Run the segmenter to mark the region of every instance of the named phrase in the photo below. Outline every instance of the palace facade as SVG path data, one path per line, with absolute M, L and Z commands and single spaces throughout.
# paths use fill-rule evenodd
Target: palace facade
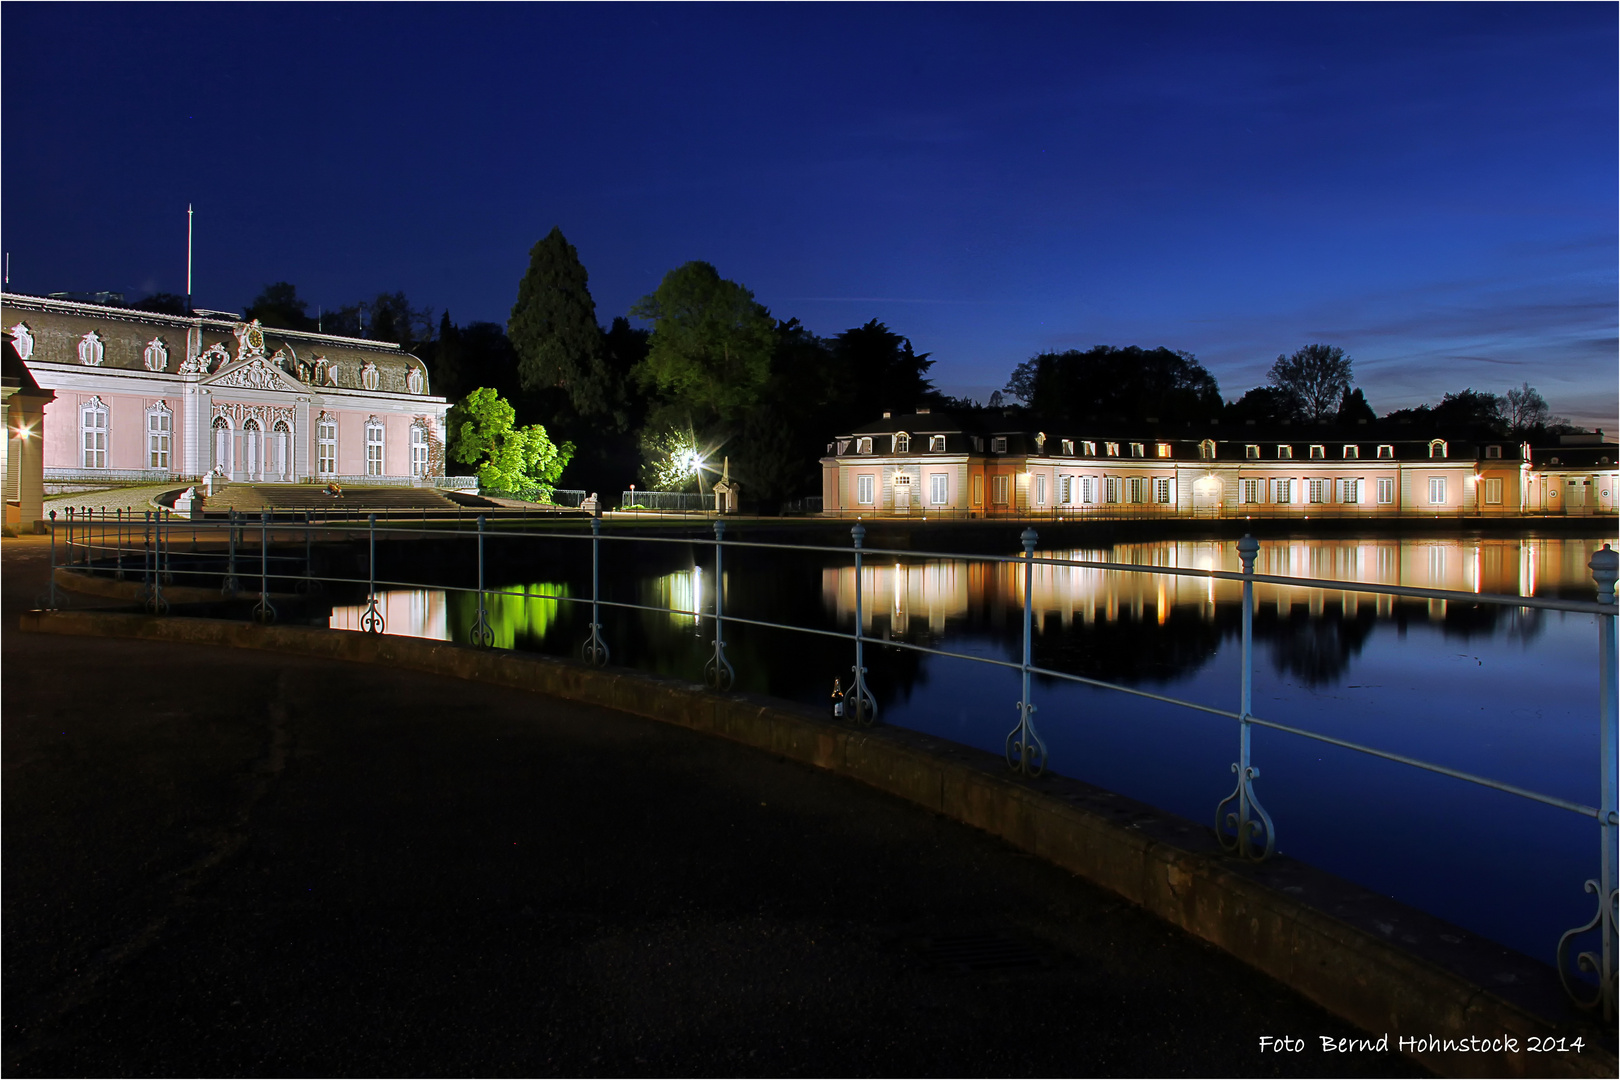
M 1136 427 L 1067 432 L 965 426 L 948 413 L 920 409 L 910 414 L 892 414 L 836 437 L 823 460 L 823 512 L 843 514 L 991 516 L 995 515 L 1253 517 L 1511 516 L 1529 514 L 1614 514 L 1617 484 L 1616 445 L 1600 435 L 1564 436 L 1558 447 L 1535 448 L 1508 440 L 1462 441 L 1378 424 L 1208 427 L 1176 429 L 1149 421 Z
M 423 361 L 387 342 L 268 328 L 211 313 L 177 316 L 19 294 L 0 294 L 0 327 L 40 388 L 54 397 L 44 405 L 41 452 L 46 486 L 127 481 L 195 481 L 207 474 L 248 482 L 336 481 L 389 484 L 432 484 L 443 479 L 446 399 L 431 395 Z

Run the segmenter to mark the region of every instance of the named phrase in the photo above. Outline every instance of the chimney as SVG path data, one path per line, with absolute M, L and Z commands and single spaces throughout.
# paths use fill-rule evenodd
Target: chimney
M 882 414 L 882 419 L 889 419 L 893 416 L 890 410 L 885 410 Z
M 930 407 L 926 406 L 917 406 L 914 412 L 918 415 L 926 415 L 930 414 Z

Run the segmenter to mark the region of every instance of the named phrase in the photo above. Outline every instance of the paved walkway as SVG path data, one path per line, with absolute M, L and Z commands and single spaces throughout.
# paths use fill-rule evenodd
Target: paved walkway
M 984 835 L 858 785 L 756 751 L 621 714 L 423 674 L 225 649 L 21 634 L 15 617 L 44 586 L 43 537 L 3 541 L 4 1072 L 8 1075 L 548 1075 L 1389 1075 L 1416 1071 L 1398 1055 L 1321 1054 L 1317 1036 L 1357 1034 L 1284 988 L 1113 897 Z M 1260 1035 L 1307 1037 L 1304 1053 L 1260 1054 Z M 1000 953 L 1008 968 L 977 968 L 959 947 L 976 941 Z

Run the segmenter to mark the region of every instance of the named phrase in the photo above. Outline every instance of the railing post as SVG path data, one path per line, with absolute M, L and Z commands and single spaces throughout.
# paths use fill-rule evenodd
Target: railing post
M 146 609 L 153 614 L 163 614 L 168 610 L 168 604 L 162 593 L 161 566 L 159 558 L 161 537 L 161 519 L 154 521 L 154 511 L 145 511 L 146 529 L 145 545 L 147 573 L 147 590 Z
M 237 576 L 237 511 L 233 508 L 228 511 L 228 562 L 226 578 L 222 586 L 222 591 L 234 596 L 241 589 Z
M 172 540 L 173 512 L 165 508 L 157 512 L 159 520 L 159 529 L 158 536 L 161 561 L 161 579 L 164 584 L 173 584 L 172 557 Z
M 723 627 L 724 583 L 722 557 L 725 522 L 718 519 L 714 521 L 715 547 L 715 625 L 714 654 L 705 667 L 706 682 L 714 689 L 721 691 L 729 690 L 735 683 L 735 673 L 724 654 Z
M 593 666 L 603 666 L 608 662 L 609 651 L 602 637 L 599 610 L 599 551 L 601 524 L 600 518 L 593 517 L 591 521 L 592 539 L 592 597 L 590 635 L 582 647 L 582 657 L 585 662 Z
M 116 546 L 115 575 L 116 580 L 124 580 L 125 576 L 124 567 L 124 508 L 120 507 L 116 511 Z
M 855 663 L 852 669 L 853 676 L 848 700 L 855 723 L 869 726 L 877 720 L 877 704 L 865 682 L 864 648 L 862 583 L 863 569 L 862 549 L 865 533 L 864 526 L 858 523 L 851 530 L 854 552 L 855 610 L 854 630 L 855 646 Z
M 299 590 L 306 594 L 314 593 L 315 589 L 312 566 L 312 538 L 311 513 L 307 508 L 304 512 L 305 540 L 305 572 L 303 580 L 299 586 Z
M 1216 836 L 1226 851 L 1259 862 L 1272 854 L 1275 848 L 1275 835 L 1272 820 L 1254 795 L 1252 783 L 1261 773 L 1251 762 L 1251 714 L 1253 667 L 1253 571 L 1260 544 L 1252 535 L 1245 535 L 1237 545 L 1244 575 L 1242 619 L 1239 760 L 1230 767 L 1238 778 L 1234 792 L 1217 805 Z M 1256 838 L 1263 833 L 1264 842 L 1257 850 Z
M 57 511 L 53 509 L 49 511 L 50 526 L 50 572 L 48 582 L 48 610 L 57 610 L 55 575 L 57 563 L 56 556 L 56 523 Z
M 1006 760 L 1012 769 L 1028 776 L 1040 776 L 1046 766 L 1047 748 L 1033 726 L 1033 715 L 1037 708 L 1031 701 L 1031 683 L 1033 620 L 1033 553 L 1039 534 L 1032 528 L 1026 528 L 1021 534 L 1020 539 L 1024 550 L 1023 567 L 1024 586 L 1023 641 L 1021 672 L 1021 699 L 1016 705 L 1019 712 L 1019 722 L 1007 737 L 1005 749 Z
M 261 510 L 261 587 L 259 593 L 259 600 L 253 610 L 253 618 L 258 622 L 267 624 L 275 621 L 276 611 L 269 599 L 267 566 L 268 562 L 268 531 L 270 520 L 270 509 L 264 506 Z
M 476 615 L 470 631 L 471 641 L 474 646 L 485 648 L 493 646 L 493 633 L 488 621 L 486 605 L 484 556 L 486 515 L 481 514 L 477 518 L 477 595 L 478 599 Z
M 64 566 L 71 566 L 73 562 L 74 509 L 70 506 L 65 509 L 64 514 L 66 525 L 66 537 L 64 545 Z
M 1590 922 L 1561 936 L 1557 954 L 1557 969 L 1567 993 L 1582 1008 L 1599 1009 L 1610 1024 L 1615 1019 L 1617 1003 L 1617 956 L 1616 925 L 1620 918 L 1620 856 L 1616 846 L 1620 836 L 1620 808 L 1617 804 L 1617 752 L 1620 748 L 1620 737 L 1617 733 L 1617 686 L 1616 615 L 1613 611 L 1597 615 L 1599 646 L 1599 758 L 1600 778 L 1599 827 L 1600 846 L 1599 877 L 1583 883 L 1586 892 L 1597 896 L 1597 910 Z M 1597 602 L 1614 607 L 1616 603 L 1616 582 L 1620 577 L 1620 555 L 1606 543 L 1588 563 L 1597 587 Z M 1595 929 L 1600 933 L 1599 952 L 1579 952 L 1574 958 L 1573 969 L 1596 975 L 1599 987 L 1589 997 L 1577 992 L 1570 977 L 1572 970 L 1570 950 L 1577 938 Z
M 360 626 L 362 631 L 380 634 L 384 632 L 384 619 L 378 605 L 375 583 L 375 548 L 376 514 L 371 512 L 368 516 L 368 603 L 367 610 L 361 615 Z

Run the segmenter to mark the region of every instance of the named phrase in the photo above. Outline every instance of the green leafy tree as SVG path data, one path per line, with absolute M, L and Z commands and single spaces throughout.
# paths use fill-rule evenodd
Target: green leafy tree
M 1295 418 L 1309 422 L 1333 418 L 1352 383 L 1352 362 L 1342 348 L 1320 344 L 1310 344 L 1289 355 L 1280 355 L 1268 372 L 1268 380 L 1272 385 L 1286 394 L 1292 403 Z
M 690 262 L 666 274 L 658 289 L 631 308 L 631 316 L 653 323 L 647 356 L 636 368 L 636 380 L 670 403 L 685 407 L 699 418 L 732 422 L 755 405 L 769 377 L 775 341 L 773 318 L 745 287 L 720 277 L 714 266 L 704 262 Z
M 594 301 L 588 289 L 588 275 L 574 247 L 557 226 L 531 248 L 529 268 L 523 278 L 506 329 L 517 354 L 523 389 L 530 391 L 558 388 L 565 391 L 574 410 L 582 417 L 605 417 L 624 412 L 623 376 L 605 361 L 602 332 L 597 324 Z
M 516 410 L 492 389 L 481 386 L 451 410 L 448 419 L 452 459 L 476 467 L 481 488 L 509 492 L 527 498 L 548 499 L 558 478 L 574 454 L 575 446 L 570 442 L 554 445 L 542 425 L 516 426 Z

